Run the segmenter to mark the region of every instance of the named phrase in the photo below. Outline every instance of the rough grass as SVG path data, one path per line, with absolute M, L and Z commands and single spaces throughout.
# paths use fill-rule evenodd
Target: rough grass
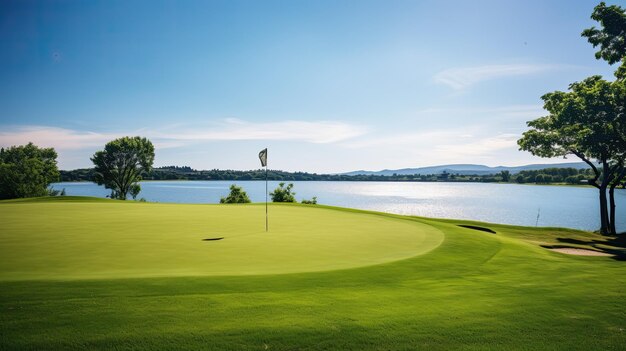
M 429 232 L 423 237 L 443 235 L 443 242 L 425 251 L 416 250 L 417 256 L 374 265 L 354 264 L 360 267 L 304 273 L 225 276 L 196 275 L 173 277 L 105 277 L 97 279 L 48 279 L 44 277 L 26 281 L 7 281 L 6 247 L 12 236 L 6 234 L 6 219 L 22 218 L 22 222 L 10 224 L 17 228 L 30 226 L 11 240 L 22 242 L 39 231 L 66 238 L 59 225 L 44 221 L 35 226 L 32 219 L 41 211 L 61 216 L 76 226 L 89 226 L 88 237 L 93 239 L 115 235 L 107 226 L 90 226 L 102 203 L 74 201 L 46 203 L 54 209 L 40 208 L 41 202 L 0 203 L 3 241 L 0 246 L 3 280 L 0 284 L 0 349 L 33 349 L 174 350 L 197 349 L 234 350 L 365 350 L 445 350 L 456 349 L 559 350 L 622 350 L 626 340 L 626 268 L 623 262 L 608 258 L 568 256 L 543 249 L 538 244 L 569 237 L 589 243 L 600 238 L 596 234 L 563 229 L 511 227 L 474 222 L 436 220 L 377 214 L 367 212 L 295 205 L 270 207 L 274 217 L 285 210 L 293 221 L 321 225 L 319 217 L 329 216 L 338 221 L 336 235 L 343 236 L 343 218 L 355 217 L 357 229 L 346 237 L 375 235 L 377 231 L 393 236 L 392 228 L 405 226 Z M 132 204 L 110 201 L 103 204 L 121 208 L 132 220 L 125 225 L 138 231 L 148 208 L 171 205 L 169 216 L 184 216 L 183 227 L 196 216 L 212 218 L 210 213 L 221 210 L 221 206 Z M 238 204 L 223 211 L 241 211 L 247 216 L 259 206 Z M 459 227 L 458 223 L 494 228 L 496 235 Z M 166 224 L 148 230 L 167 242 Z M 144 259 L 119 256 L 140 266 Z M 52 268 L 61 257 L 52 256 L 47 258 Z M 229 217 L 215 217 L 206 227 L 213 225 Z M 368 231 L 369 223 L 381 223 L 376 231 Z M 107 211 L 100 218 L 116 221 Z M 76 254 L 88 247 L 88 243 L 81 243 Z M 10 251 L 21 251 L 21 246 L 14 243 Z M 276 252 L 276 261 L 286 259 L 280 252 Z M 364 251 L 385 252 L 374 246 Z M 38 274 L 45 273 L 46 267 L 37 267 Z M 83 212 L 72 205 L 93 209 Z M 186 252 L 179 252 L 179 257 L 185 261 Z M 126 243 L 139 246 L 139 240 Z M 180 245 L 172 251 L 184 250 Z

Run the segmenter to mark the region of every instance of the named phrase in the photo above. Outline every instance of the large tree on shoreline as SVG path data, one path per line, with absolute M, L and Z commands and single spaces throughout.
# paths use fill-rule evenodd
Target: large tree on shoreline
M 104 150 L 96 152 L 91 159 L 95 166 L 95 182 L 111 190 L 111 198 L 126 200 L 129 192 L 134 199 L 140 191 L 140 186 L 138 183 L 142 178 L 142 174 L 150 170 L 154 160 L 154 146 L 148 139 L 137 136 L 135 137 L 125 137 L 114 140 L 106 144 Z
M 612 82 L 605 81 L 599 76 L 592 76 L 582 81 L 571 84 L 568 92 L 555 91 L 542 96 L 544 108 L 550 114 L 527 123 L 531 129 L 525 132 L 518 142 L 520 149 L 541 157 L 553 157 L 575 155 L 588 164 L 593 171 L 594 177 L 587 182 L 599 190 L 600 214 L 601 221 L 600 230 L 602 234 L 615 234 L 615 204 L 613 196 L 614 187 L 624 178 L 624 150 L 620 145 L 624 141 L 621 136 L 625 116 L 621 111 L 624 84 L 620 81 Z M 611 198 L 611 206 L 607 205 L 607 189 Z
M 615 162 L 621 167 L 609 188 L 611 232 L 616 233 L 615 222 L 615 203 L 614 192 L 615 188 L 621 185 L 626 177 L 626 167 L 624 160 L 626 152 L 626 72 L 626 11 L 619 6 L 615 5 L 608 6 L 603 1 L 594 8 L 591 18 L 596 21 L 601 25 L 600 29 L 593 27 L 584 30 L 580 35 L 584 37 L 592 44 L 594 48 L 599 46 L 599 50 L 595 54 L 596 59 L 602 59 L 606 61 L 611 65 L 621 62 L 621 66 L 615 71 L 617 90 L 617 110 L 618 118 L 614 121 L 617 138 L 616 148 L 621 151 L 621 157 Z

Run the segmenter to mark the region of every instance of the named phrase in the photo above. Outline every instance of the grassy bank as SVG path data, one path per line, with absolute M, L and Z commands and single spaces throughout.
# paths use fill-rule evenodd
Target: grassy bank
M 270 233 L 264 233 L 264 209 L 257 205 L 172 205 L 69 198 L 60 200 L 0 202 L 0 349 L 131 349 L 135 350 L 192 349 L 241 350 L 343 349 L 412 350 L 420 348 L 436 350 L 462 349 L 562 350 L 621 349 L 626 342 L 626 264 L 608 257 L 571 256 L 548 251 L 540 245 L 566 245 L 596 249 L 615 249 L 611 241 L 592 233 L 556 228 L 527 228 L 461 221 L 424 219 L 318 206 L 270 205 Z M 457 224 L 481 226 L 495 230 L 495 234 L 461 227 Z M 201 241 L 213 237 L 224 237 L 217 241 Z

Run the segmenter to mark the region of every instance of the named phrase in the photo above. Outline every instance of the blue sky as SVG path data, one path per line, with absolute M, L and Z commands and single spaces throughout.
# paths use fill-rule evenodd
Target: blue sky
M 61 170 L 92 166 L 88 158 L 108 141 L 124 135 L 148 136 L 156 145 L 155 166 L 187 165 L 200 169 L 258 169 L 257 151 L 269 146 L 269 168 L 321 172 L 413 167 L 450 163 L 477 163 L 495 166 L 570 161 L 541 159 L 517 150 L 516 140 L 526 128 L 525 122 L 543 115 L 540 96 L 554 90 L 565 90 L 570 83 L 597 73 L 611 79 L 614 68 L 594 58 L 594 48 L 579 36 L 583 29 L 597 24 L 589 18 L 596 1 L 223 1 L 17 1 L 0 2 L 0 147 L 29 142 L 57 148 Z

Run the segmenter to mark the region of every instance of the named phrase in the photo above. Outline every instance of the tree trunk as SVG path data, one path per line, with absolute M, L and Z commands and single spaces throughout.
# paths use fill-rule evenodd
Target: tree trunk
M 610 233 L 611 235 L 615 235 L 617 234 L 615 221 L 615 212 L 616 206 L 614 196 L 614 192 L 615 186 L 613 183 L 610 187 L 609 191 L 610 213 Z
M 601 222 L 601 226 L 600 230 L 601 234 L 606 235 L 610 234 L 610 226 L 608 213 L 607 202 L 607 189 L 606 185 L 602 184 L 599 189 L 600 195 L 600 208 Z
M 601 225 L 600 231 L 602 235 L 607 235 L 611 233 L 610 228 L 610 223 L 607 204 L 607 189 L 609 185 L 610 181 L 610 167 L 606 159 L 603 159 L 602 162 L 603 169 L 602 174 L 602 181 L 599 188 L 600 194 L 600 203 Z
M 615 201 L 614 192 L 615 188 L 620 185 L 620 184 L 626 175 L 626 170 L 624 167 L 615 180 L 611 184 L 609 190 L 610 212 L 610 226 L 611 234 L 616 235 L 617 233 L 615 220 L 616 214 L 616 205 Z
M 600 212 L 600 220 L 601 224 L 600 228 L 600 232 L 605 235 L 609 233 L 610 229 L 606 195 L 609 179 L 610 168 L 605 157 L 603 156 L 598 159 L 602 165 L 602 172 L 582 153 L 576 150 L 571 150 L 569 151 L 577 156 L 590 166 L 594 173 L 594 177 L 587 180 L 588 184 L 593 186 L 599 190 Z M 599 181 L 600 176 L 602 176 L 602 180 Z

